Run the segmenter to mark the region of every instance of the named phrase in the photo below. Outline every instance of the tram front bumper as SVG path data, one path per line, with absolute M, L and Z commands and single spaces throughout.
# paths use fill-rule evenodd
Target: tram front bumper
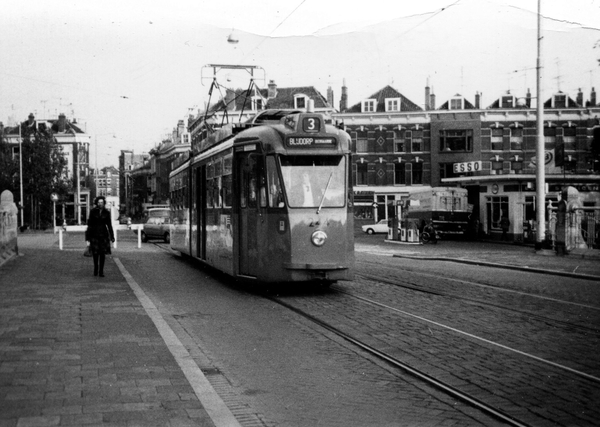
M 284 268 L 291 270 L 321 270 L 325 271 L 330 270 L 344 270 L 349 268 L 342 265 L 331 263 L 284 263 Z

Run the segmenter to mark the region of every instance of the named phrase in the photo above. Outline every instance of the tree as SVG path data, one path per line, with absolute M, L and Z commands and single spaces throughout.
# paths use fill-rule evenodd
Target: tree
M 39 129 L 35 127 L 29 127 L 24 123 L 21 124 L 22 146 L 23 181 L 25 221 L 35 228 L 45 228 L 52 223 L 53 210 L 50 196 L 53 192 L 65 198 L 74 184 L 67 179 L 67 161 L 63 153 L 63 149 L 56 141 L 51 131 L 47 129 Z
M 8 190 L 15 194 L 19 191 L 19 184 L 18 177 L 19 169 L 18 158 L 13 159 L 12 152 L 7 140 L 3 134 L 0 140 L 0 193 L 5 190 Z

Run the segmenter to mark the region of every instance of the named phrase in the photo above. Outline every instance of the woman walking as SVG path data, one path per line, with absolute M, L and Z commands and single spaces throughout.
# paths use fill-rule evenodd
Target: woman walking
M 102 196 L 98 196 L 94 201 L 95 208 L 90 211 L 85 237 L 87 245 L 91 247 L 91 251 L 93 256 L 94 268 L 94 276 L 105 277 L 103 272 L 106 254 L 111 254 L 111 242 L 115 242 L 110 211 L 105 209 L 106 199 Z

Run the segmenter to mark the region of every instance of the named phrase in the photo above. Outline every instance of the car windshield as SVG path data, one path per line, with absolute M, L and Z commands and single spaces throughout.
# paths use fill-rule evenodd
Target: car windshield
M 290 207 L 309 207 L 313 208 L 324 207 L 341 207 L 345 204 L 345 160 L 343 156 L 281 156 L 280 161 L 283 179 Z

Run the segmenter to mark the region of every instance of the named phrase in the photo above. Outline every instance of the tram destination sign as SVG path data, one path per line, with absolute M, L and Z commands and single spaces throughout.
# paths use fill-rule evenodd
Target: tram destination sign
M 290 147 L 309 147 L 328 146 L 332 146 L 336 145 L 336 139 L 332 137 L 323 137 L 301 136 L 287 137 L 287 145 Z

